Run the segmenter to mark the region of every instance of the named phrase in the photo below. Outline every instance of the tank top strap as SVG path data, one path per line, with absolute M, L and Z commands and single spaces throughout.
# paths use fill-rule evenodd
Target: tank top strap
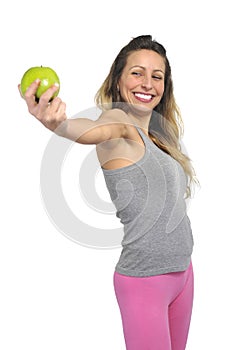
M 135 125 L 135 127 L 142 139 L 144 143 L 146 148 L 149 148 L 147 147 L 151 148 L 152 146 L 151 142 L 152 142 L 149 137 L 147 137 L 143 131 L 142 132 L 141 128 Z

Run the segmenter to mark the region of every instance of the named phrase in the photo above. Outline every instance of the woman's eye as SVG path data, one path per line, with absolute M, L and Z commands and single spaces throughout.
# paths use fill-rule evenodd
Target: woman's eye
M 162 77 L 160 76 L 153 76 L 153 79 L 160 80 L 162 80 Z
M 132 75 L 141 76 L 141 73 L 139 72 L 132 72 Z

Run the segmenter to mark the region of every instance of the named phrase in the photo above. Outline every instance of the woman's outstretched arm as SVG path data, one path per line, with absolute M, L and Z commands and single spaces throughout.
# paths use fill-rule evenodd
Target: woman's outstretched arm
M 123 111 L 115 109 L 103 112 L 99 118 L 95 121 L 86 118 L 68 119 L 66 113 L 66 104 L 58 97 L 54 98 L 50 103 L 51 98 L 58 87 L 55 85 L 49 88 L 45 93 L 41 95 L 39 102 L 37 103 L 35 95 L 41 81 L 37 80 L 32 83 L 26 92 L 24 98 L 28 108 L 29 113 L 33 115 L 38 120 L 47 128 L 60 136 L 67 138 L 79 143 L 86 144 L 98 144 L 110 139 L 124 137 L 126 128 L 126 115 Z

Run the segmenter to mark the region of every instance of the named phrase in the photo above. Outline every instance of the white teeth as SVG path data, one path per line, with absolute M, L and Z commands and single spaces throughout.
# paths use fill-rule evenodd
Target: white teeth
M 148 100 L 152 99 L 152 95 L 145 95 L 141 93 L 135 93 L 135 96 L 142 99 Z

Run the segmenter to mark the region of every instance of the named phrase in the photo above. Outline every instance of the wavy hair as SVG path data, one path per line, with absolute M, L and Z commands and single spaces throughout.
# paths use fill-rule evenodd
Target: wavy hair
M 165 48 L 161 44 L 154 40 L 153 40 L 151 35 L 143 35 L 132 39 L 125 47 L 123 47 L 115 59 L 112 65 L 109 73 L 102 85 L 95 96 L 95 103 L 103 109 L 108 109 L 119 108 L 119 103 L 123 101 L 117 88 L 117 85 L 127 62 L 127 58 L 132 52 L 144 49 L 148 50 L 152 50 L 159 54 L 164 59 L 165 67 L 164 93 L 159 103 L 153 110 L 149 125 L 149 136 L 154 143 L 161 149 L 171 156 L 181 164 L 187 176 L 187 186 L 186 197 L 191 197 L 191 188 L 194 183 L 198 183 L 190 158 L 182 152 L 180 143 L 184 128 L 183 127 L 183 122 L 180 111 L 177 105 L 174 97 L 173 86 L 170 63 L 167 57 Z

